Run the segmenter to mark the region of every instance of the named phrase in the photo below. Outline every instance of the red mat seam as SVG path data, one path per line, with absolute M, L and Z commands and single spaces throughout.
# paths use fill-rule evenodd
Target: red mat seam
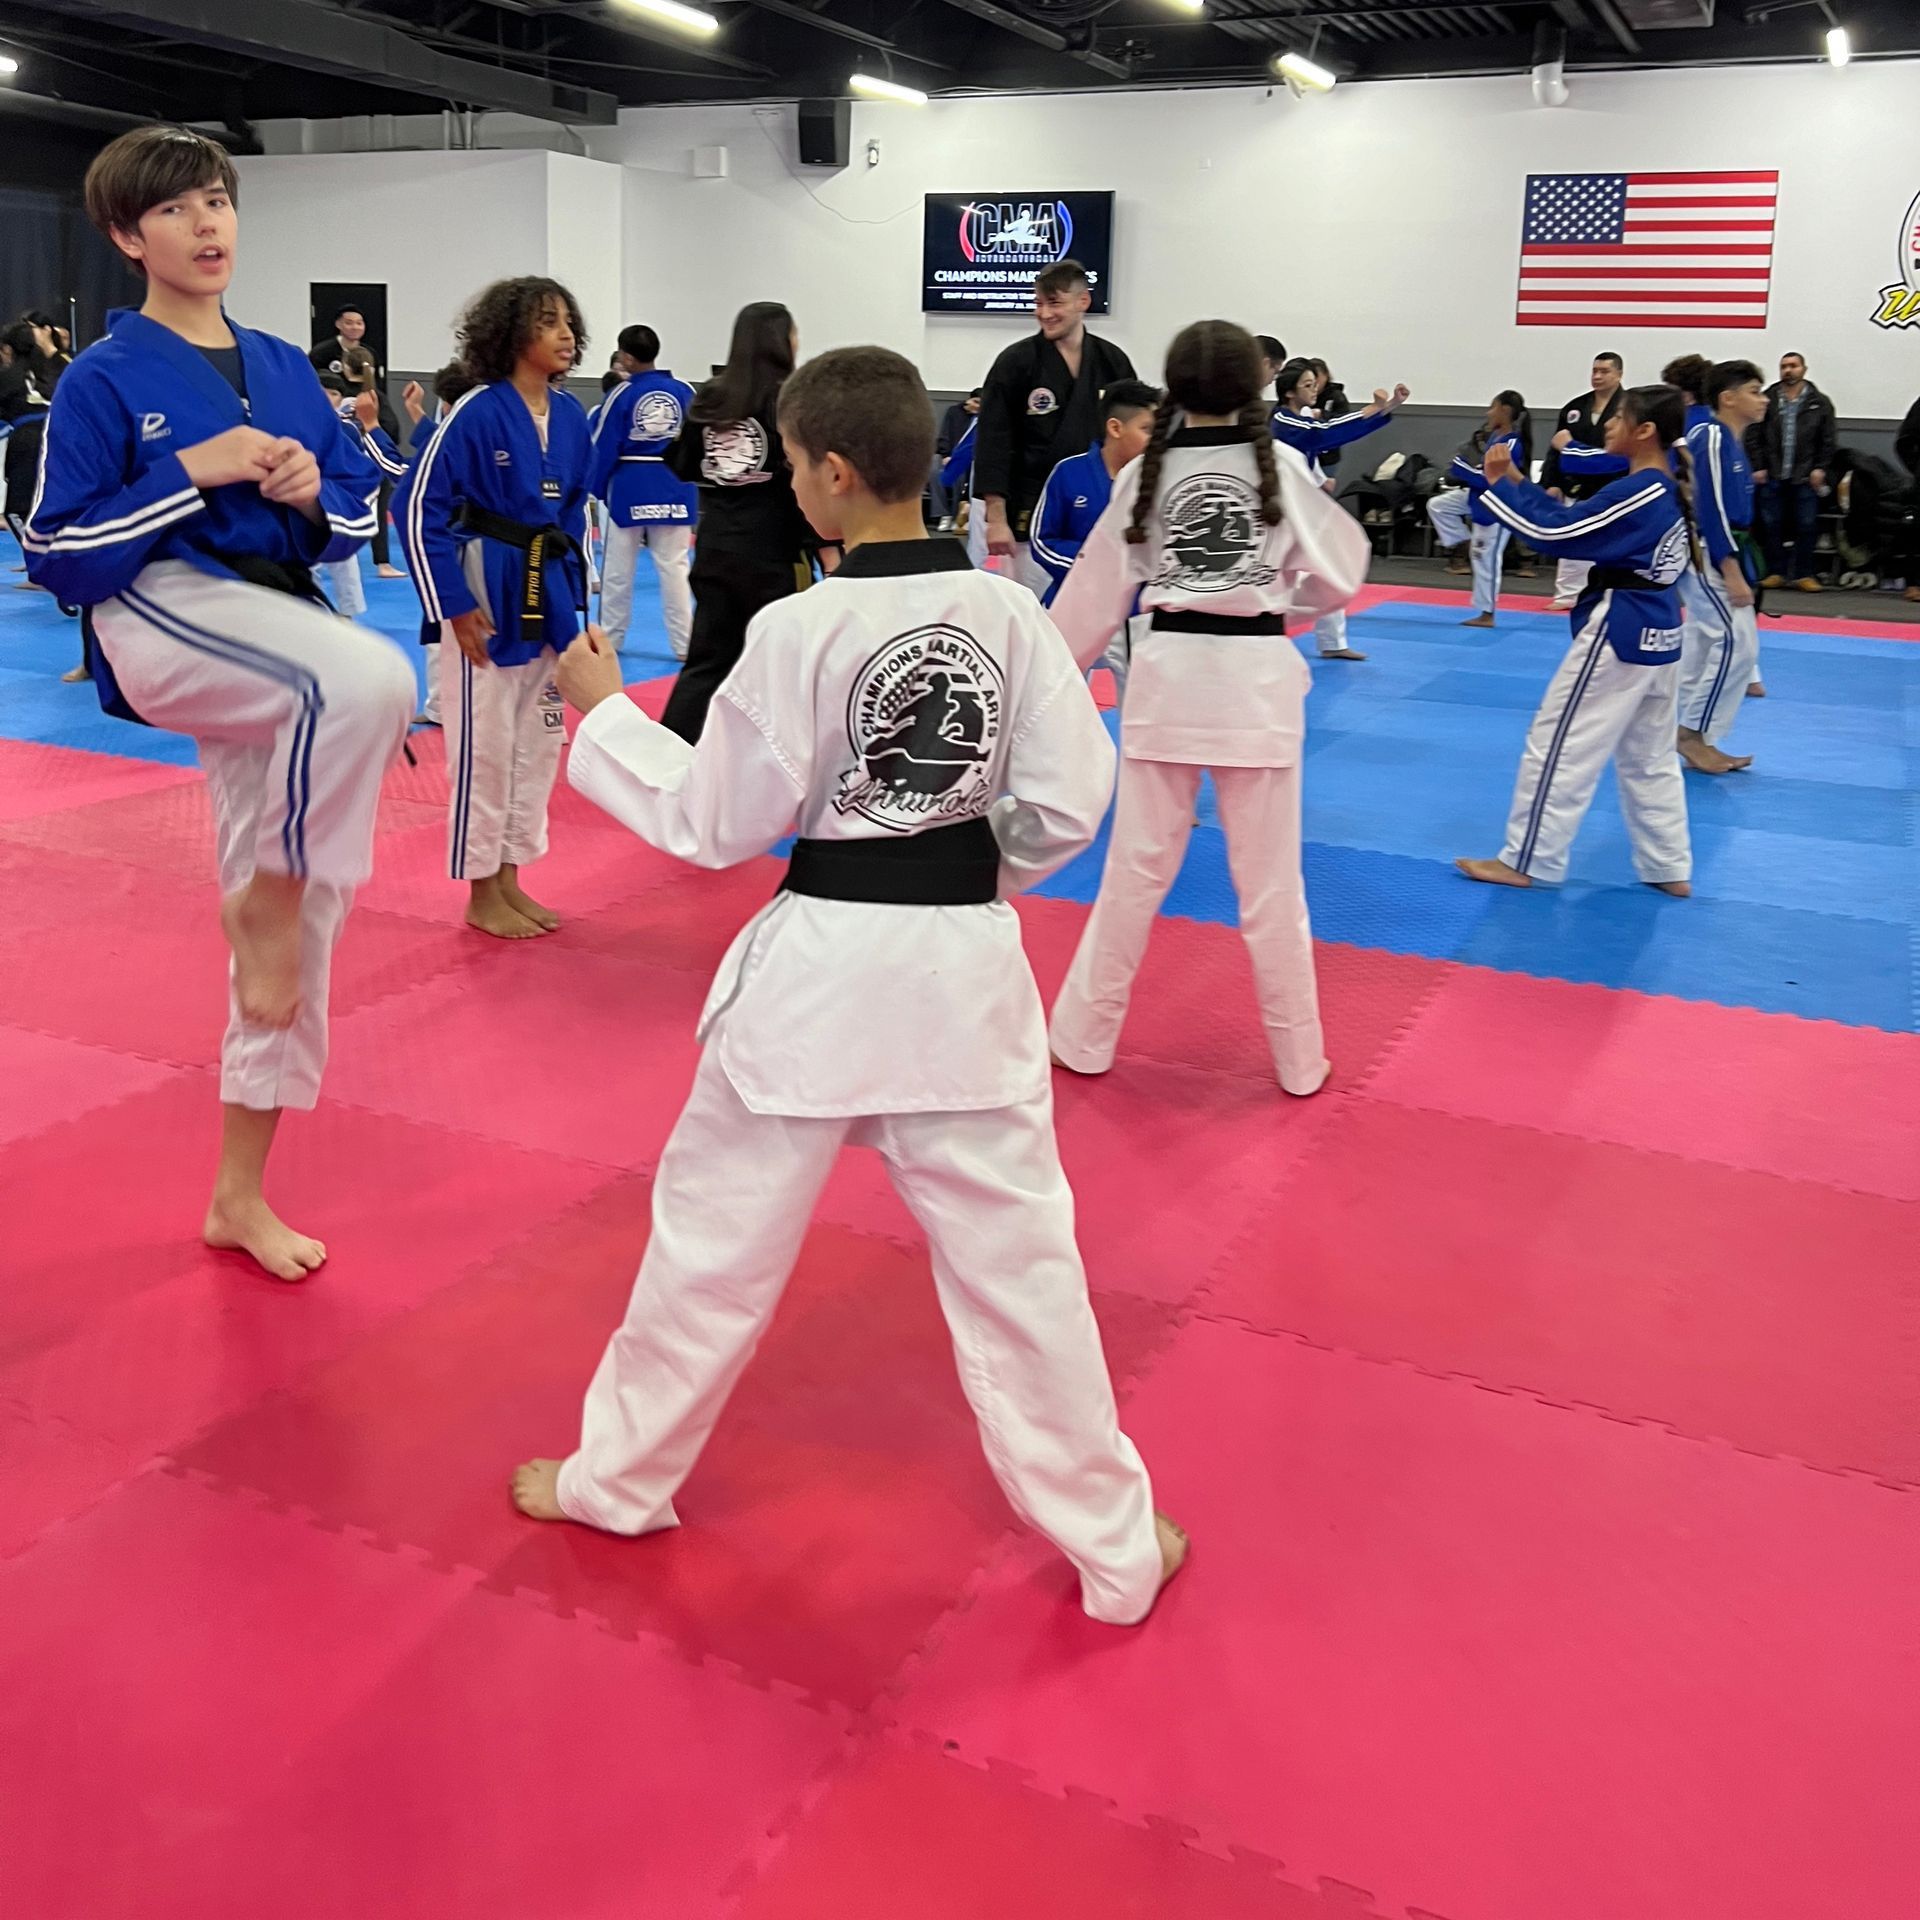
M 0 1565 L 25 1557 L 114 1498 L 136 1480 L 165 1466 L 161 1454 L 150 1454 L 76 1505 L 56 1514 L 14 1546 L 0 1551 Z M 3 1404 L 21 1413 L 28 1425 L 39 1428 L 54 1428 L 71 1437 L 79 1445 L 96 1448 L 106 1444 L 101 1437 L 75 1425 L 63 1416 L 50 1415 L 9 1396 Z
M 1257 1325 L 1237 1315 L 1195 1306 L 1190 1318 L 1259 1338 L 1292 1343 L 1316 1352 L 1373 1366 L 1404 1371 L 1431 1380 L 1472 1387 L 1480 1391 L 1566 1413 L 1652 1431 L 1679 1442 L 1728 1450 L 1750 1458 L 1837 1478 L 1869 1484 L 1900 1495 L 1920 1494 L 1920 1480 L 1902 1480 L 1865 1469 L 1825 1465 L 1787 1453 L 1748 1447 L 1718 1434 L 1689 1431 L 1655 1415 L 1625 1413 L 1595 1402 L 1557 1396 L 1521 1383 L 1501 1383 L 1462 1371 L 1432 1367 L 1407 1355 L 1375 1353 L 1320 1340 L 1292 1329 Z

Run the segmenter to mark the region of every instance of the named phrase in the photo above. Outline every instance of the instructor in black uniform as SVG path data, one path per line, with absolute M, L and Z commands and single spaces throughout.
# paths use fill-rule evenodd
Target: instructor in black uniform
M 1121 348 L 1085 330 L 1091 295 L 1085 268 L 1068 258 L 1036 276 L 1033 301 L 1040 331 L 1001 352 L 984 385 L 976 439 L 974 491 L 986 510 L 988 553 L 1013 558 L 1015 575 L 1042 595 L 1052 583 L 1028 552 L 1029 520 L 1050 472 L 1061 459 L 1087 450 L 1102 434 L 1101 395 L 1114 381 L 1136 377 L 1131 361 Z

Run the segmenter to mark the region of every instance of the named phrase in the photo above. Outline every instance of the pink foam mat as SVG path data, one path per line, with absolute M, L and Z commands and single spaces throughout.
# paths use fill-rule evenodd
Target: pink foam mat
M 174 1075 L 175 1069 L 112 1050 L 0 1025 L 0 1086 L 6 1090 L 4 1104 L 0 1104 L 0 1147 L 124 1098 L 158 1088 Z
M 872 1698 L 1013 1520 L 984 1467 L 922 1256 L 830 1226 L 810 1236 L 785 1303 L 680 1501 L 683 1530 L 638 1542 L 526 1521 L 509 1508 L 503 1485 L 518 1459 L 571 1449 L 586 1381 L 624 1307 L 645 1232 L 645 1184 L 631 1179 L 610 1187 L 514 1253 L 369 1338 L 292 1389 L 216 1427 L 180 1454 L 186 1466 L 483 1573 L 491 1584 L 572 1611 L 859 1706 Z M 1099 1302 L 1114 1370 L 1134 1375 L 1167 1334 L 1167 1315 L 1151 1304 L 1116 1295 Z M 431 1397 L 433 1420 L 421 1420 L 416 1395 Z
M 0 1875 L 7 1910 L 43 1920 L 250 1920 L 264 1912 L 331 1920 L 350 1913 L 404 1920 L 468 1920 L 479 1913 L 592 1920 L 649 1911 L 701 1920 L 721 1914 L 720 1883 L 844 1738 L 833 1718 L 642 1646 L 583 1631 L 442 1572 L 163 1474 L 150 1474 L 0 1571 L 0 1776 L 11 1836 Z M 124 1587 L 135 1579 L 148 1599 L 132 1632 L 123 1617 Z
M 1205 1311 L 1334 1345 L 1658 1421 L 1769 1454 L 1920 1483 L 1920 1446 L 1912 1421 L 1915 1314 L 1911 1282 L 1916 1211 L 1912 1205 L 1633 1149 L 1358 1100 L 1348 1104 L 1289 1176 L 1269 1214 L 1261 1255 L 1230 1262 L 1205 1297 Z
M 32 743 L 0 741 L 0 822 L 10 822 L 42 814 L 89 806 L 95 802 L 165 787 L 198 784 L 200 777 L 196 768 L 121 759 L 117 757 Z
M 173 1334 L 175 1364 L 185 1364 L 197 1330 L 210 1342 L 192 1361 L 196 1377 L 211 1378 L 277 1353 L 281 1336 L 300 1344 L 315 1320 L 346 1334 L 333 1316 L 358 1313 L 361 1327 L 449 1282 L 484 1255 L 518 1240 L 605 1183 L 603 1168 L 334 1105 L 286 1118 L 268 1188 L 285 1217 L 322 1237 L 331 1252 L 324 1288 L 307 1297 L 265 1278 L 241 1255 L 208 1250 L 197 1238 L 215 1157 L 220 1117 L 213 1074 L 176 1075 L 160 1087 L 36 1135 L 8 1149 L 7 1282 L 0 1319 L 0 1363 L 14 1363 L 77 1336 L 101 1341 L 89 1394 L 111 1402 L 116 1391 L 171 1397 L 181 1385 L 147 1373 L 135 1324 L 114 1317 L 147 1288 L 180 1281 L 183 1323 Z M 84 1205 L 74 1202 L 81 1170 L 111 1168 L 118 1177 L 86 1177 Z M 57 1401 L 46 1410 L 74 1417 L 77 1405 Z M 187 1312 L 196 1287 L 213 1297 Z M 76 1387 L 89 1369 L 76 1361 Z
M 1376 1097 L 1434 1110 L 1529 1126 L 1910 1200 L 1920 1199 L 1920 1037 L 1462 967 L 1450 969 L 1368 1089 Z
M 1920 1758 L 1910 1594 L 1920 1571 L 1920 1506 L 1908 1494 L 1222 1326 L 1190 1325 L 1135 1395 L 1130 1418 L 1163 1500 L 1192 1529 L 1193 1563 L 1142 1631 L 1102 1629 L 1077 1612 L 1059 1569 L 1024 1549 L 1005 1558 L 910 1681 L 903 1721 L 975 1762 L 1004 1761 L 1047 1789 L 1102 1796 L 1126 1819 L 1165 1818 L 1212 1852 L 1249 1848 L 1307 1887 L 1322 1877 L 1369 1890 L 1381 1908 L 1497 1920 L 1806 1920 L 1807 1914 L 1895 1915 L 1911 1893 L 1906 1782 Z
M 817 1809 L 800 1821 L 740 1904 L 736 1920 L 979 1920 L 987 1914 L 1022 1920 L 1366 1920 L 1378 1913 L 1359 1890 L 1324 1884 L 1310 1889 L 1287 1881 L 1269 1861 L 1216 1857 L 1192 1847 L 1170 1823 L 1132 1824 L 1117 1818 L 1093 1795 L 1041 1791 L 1010 1768 L 979 1768 L 909 1741 L 880 1743 L 835 1781 Z

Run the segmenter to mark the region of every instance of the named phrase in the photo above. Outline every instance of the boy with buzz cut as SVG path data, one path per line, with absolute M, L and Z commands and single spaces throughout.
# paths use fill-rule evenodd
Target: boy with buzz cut
M 1140 1622 L 1186 1555 L 1185 1535 L 1154 1511 L 1147 1472 L 1120 1427 L 1073 1232 L 1073 1203 L 1055 1147 L 1044 1017 L 1008 895 L 1038 882 L 1090 842 L 1107 807 L 1115 756 L 1072 655 L 1027 590 L 973 568 L 957 544 L 927 538 L 919 501 L 932 455 L 932 411 L 917 371 L 899 354 L 871 346 L 831 352 L 800 368 L 781 391 L 778 421 L 800 506 L 822 540 L 845 542 L 846 560 L 827 581 L 761 611 L 694 747 L 623 699 L 618 659 L 597 629 L 572 644 L 560 663 L 561 690 L 583 714 L 569 767 L 574 786 L 661 850 L 715 869 L 764 854 L 798 826 L 784 887 L 733 943 L 702 1015 L 703 1057 L 655 1182 L 654 1227 L 628 1310 L 590 1385 L 578 1451 L 520 1467 L 511 1490 L 522 1512 L 634 1535 L 678 1525 L 673 1501 L 776 1307 L 819 1194 L 843 1143 L 874 1145 L 929 1238 L 936 1287 L 991 1466 L 1014 1507 L 1075 1564 L 1087 1613 L 1116 1625 Z
M 224 148 L 187 128 L 154 125 L 118 137 L 91 164 L 84 187 L 89 218 L 146 281 L 141 309 L 110 314 L 108 335 L 77 358 L 60 382 L 45 434 L 41 481 L 25 538 L 30 576 L 60 600 L 90 610 L 94 674 L 106 711 L 193 736 L 199 749 L 217 831 L 223 926 L 232 950 L 230 1016 L 222 1051 L 223 1142 L 204 1235 L 210 1245 L 244 1251 L 276 1279 L 301 1281 L 326 1259 L 324 1244 L 283 1224 L 264 1198 L 263 1173 L 282 1109 L 314 1106 L 327 1049 L 330 957 L 357 887 L 369 877 L 380 780 L 404 741 L 413 694 L 411 671 L 391 643 L 334 616 L 314 585 L 313 568 L 349 556 L 374 533 L 380 473 L 342 422 L 301 349 L 228 321 L 222 302 L 235 265 L 237 178 Z

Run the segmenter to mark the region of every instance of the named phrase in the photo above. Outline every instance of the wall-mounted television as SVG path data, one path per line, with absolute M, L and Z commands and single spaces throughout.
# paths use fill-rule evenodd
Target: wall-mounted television
M 1094 313 L 1110 311 L 1113 193 L 1073 191 L 926 195 L 924 217 L 922 311 L 930 313 L 1002 313 L 1031 311 L 1033 276 L 1063 258 L 1075 258 L 1088 270 Z

